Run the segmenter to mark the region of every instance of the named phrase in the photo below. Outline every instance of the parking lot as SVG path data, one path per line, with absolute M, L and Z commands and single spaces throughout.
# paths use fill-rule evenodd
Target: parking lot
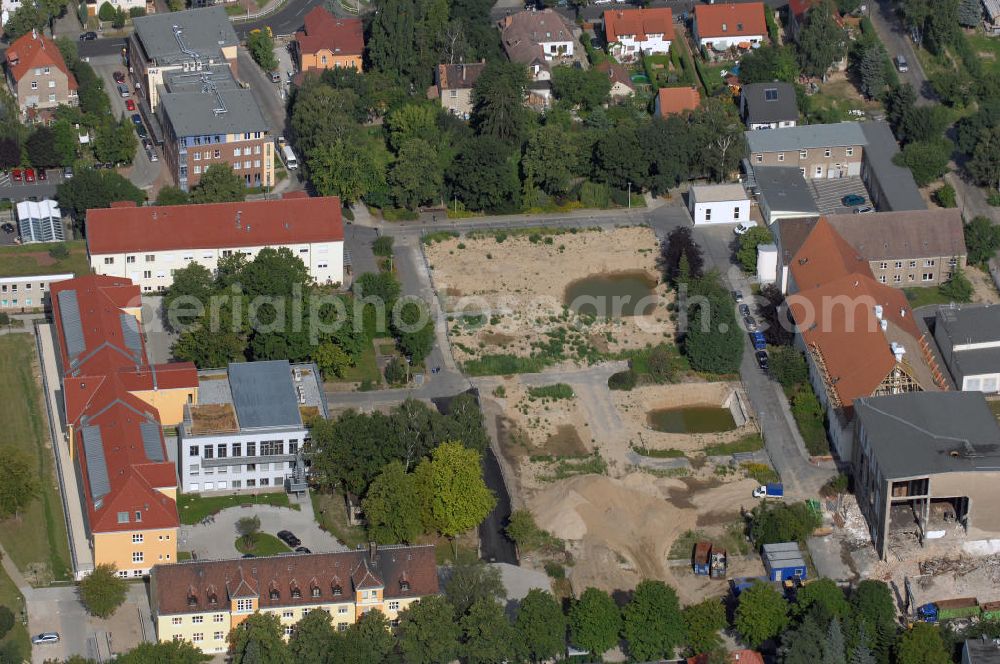
M 825 214 L 851 214 L 856 207 L 863 207 L 871 203 L 863 182 L 860 177 L 846 177 L 837 179 L 811 179 L 807 180 L 820 213 Z M 843 197 L 854 194 L 864 198 L 865 203 L 859 206 L 844 206 L 842 202 Z

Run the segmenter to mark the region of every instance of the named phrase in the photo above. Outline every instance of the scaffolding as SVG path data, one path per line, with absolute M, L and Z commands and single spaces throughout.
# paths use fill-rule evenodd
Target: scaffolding
M 837 409 L 842 408 L 842 403 L 840 399 L 839 393 L 836 388 L 836 384 L 840 379 L 831 377 L 822 352 L 818 344 L 813 343 L 808 346 L 815 362 L 820 371 L 827 396 L 832 406 Z

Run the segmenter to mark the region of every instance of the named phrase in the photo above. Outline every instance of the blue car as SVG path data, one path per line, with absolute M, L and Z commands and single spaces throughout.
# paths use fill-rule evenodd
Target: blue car
M 754 331 L 750 333 L 751 340 L 754 346 L 755 351 L 761 351 L 766 350 L 766 346 L 767 346 L 765 338 L 762 332 L 758 331 Z
M 142 124 L 142 119 L 140 115 L 141 114 L 136 113 L 131 116 L 131 119 L 133 123 L 137 126 L 141 126 Z
M 842 204 L 847 207 L 852 207 L 859 206 L 865 203 L 865 197 L 855 194 L 851 194 L 846 196 L 842 200 Z

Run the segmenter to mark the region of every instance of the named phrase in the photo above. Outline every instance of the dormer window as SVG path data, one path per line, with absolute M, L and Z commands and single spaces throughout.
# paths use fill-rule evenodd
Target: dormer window
M 293 581 L 290 585 L 290 591 L 292 599 L 297 599 L 301 598 L 301 591 L 298 585 Z
M 320 588 L 316 586 L 314 586 L 311 590 L 311 596 L 314 598 L 319 598 L 320 596 Z
M 400 587 L 401 591 L 407 591 L 410 589 L 410 585 L 408 581 L 404 579 L 403 578 L 400 582 Z
M 332 587 L 332 591 L 334 596 L 341 596 L 343 593 L 342 588 L 339 584 Z
M 213 592 L 214 593 L 208 594 L 208 603 L 213 606 L 218 605 L 218 598 L 217 594 Z
M 737 26 L 738 31 L 742 32 L 744 30 L 744 26 L 743 23 L 738 23 Z
M 188 606 L 191 607 L 197 606 L 197 598 L 195 595 L 189 594 L 188 598 L 187 599 Z
M 269 593 L 269 599 L 273 601 L 276 601 L 280 599 L 280 594 L 278 590 L 272 588 Z

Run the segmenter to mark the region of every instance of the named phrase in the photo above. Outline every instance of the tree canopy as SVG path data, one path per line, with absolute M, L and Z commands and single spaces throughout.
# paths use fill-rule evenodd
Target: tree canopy
M 599 657 L 618 642 L 618 636 L 622 626 L 622 613 L 611 597 L 604 591 L 594 588 L 587 588 L 571 606 L 569 616 L 570 637 L 573 644 Z
M 102 618 L 107 618 L 113 615 L 125 600 L 128 588 L 128 582 L 117 574 L 117 570 L 114 565 L 105 563 L 96 566 L 92 572 L 80 582 L 79 588 L 80 598 L 84 606 L 90 614 Z

